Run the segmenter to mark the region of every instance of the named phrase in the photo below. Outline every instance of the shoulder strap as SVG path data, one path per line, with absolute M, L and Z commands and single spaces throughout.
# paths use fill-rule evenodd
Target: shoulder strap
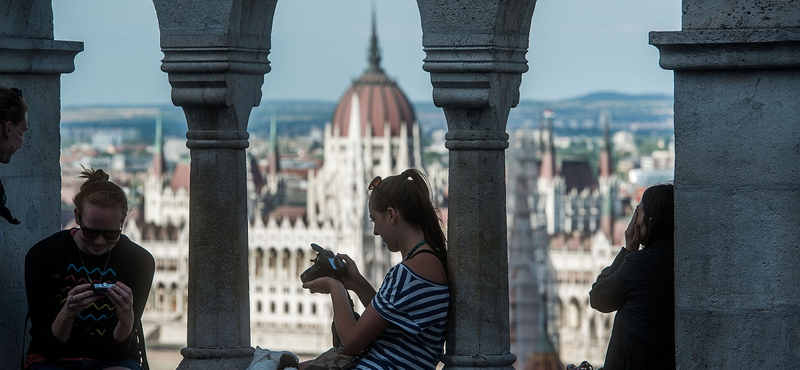
M 437 257 L 437 259 L 441 262 L 439 263 L 443 263 L 440 254 L 435 251 L 427 249 L 420 249 L 413 254 L 407 257 L 406 259 L 410 259 L 416 256 L 421 253 L 427 253 L 432 254 Z

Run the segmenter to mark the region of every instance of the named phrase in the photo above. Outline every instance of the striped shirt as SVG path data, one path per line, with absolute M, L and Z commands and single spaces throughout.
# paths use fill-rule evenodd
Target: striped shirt
M 360 370 L 371 369 L 379 370 L 388 369 L 406 369 L 410 370 L 435 369 L 443 349 L 445 338 L 445 331 L 449 302 L 449 285 L 432 282 L 417 275 L 401 262 L 391 268 L 387 274 L 383 283 L 371 303 L 379 315 L 391 323 L 372 344 L 366 356 L 360 360 L 355 368 Z

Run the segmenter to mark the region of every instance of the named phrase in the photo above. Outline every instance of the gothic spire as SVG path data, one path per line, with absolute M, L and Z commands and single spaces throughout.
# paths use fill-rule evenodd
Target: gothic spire
M 380 62 L 381 59 L 380 50 L 378 43 L 376 28 L 376 16 L 375 3 L 373 0 L 372 9 L 372 28 L 368 61 L 369 63 L 369 71 L 379 72 L 381 71 Z
M 601 115 L 600 120 L 603 127 L 603 148 L 600 154 L 600 160 L 599 177 L 604 178 L 609 178 L 613 173 L 612 145 L 610 138 L 610 114 L 608 111 L 604 111 Z
M 555 150 L 553 140 L 554 140 L 553 129 L 553 124 L 554 112 L 546 109 L 543 113 L 543 117 L 545 121 L 547 132 L 544 134 L 547 135 L 546 141 L 544 145 L 541 167 L 540 172 L 540 177 L 550 180 L 556 177 L 556 169 Z

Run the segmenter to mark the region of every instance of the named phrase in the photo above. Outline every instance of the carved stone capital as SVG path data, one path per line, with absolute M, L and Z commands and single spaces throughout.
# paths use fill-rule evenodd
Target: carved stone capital
M 800 30 L 796 29 L 716 29 L 714 30 L 690 30 L 667 32 L 651 32 L 649 42 L 660 50 L 660 67 L 669 70 L 745 69 L 782 68 L 800 68 Z
M 75 69 L 74 59 L 77 54 L 83 50 L 83 42 L 60 41 L 41 39 L 30 39 L 0 38 L 0 55 L 2 55 L 2 63 L 0 63 L 0 73 L 17 73 L 50 74 L 72 73 Z
M 488 41 L 479 42 L 489 37 L 472 37 L 472 41 L 438 35 L 426 35 L 424 45 L 425 56 L 423 69 L 431 73 L 434 103 L 441 107 L 468 108 L 480 108 L 495 107 L 507 102 L 509 109 L 517 104 L 519 99 L 519 84 L 521 80 L 521 74 L 528 70 L 526 55 L 527 47 L 496 45 Z
M 260 103 L 264 74 L 270 71 L 268 56 L 269 50 L 228 47 L 170 47 L 162 49 L 165 56 L 162 62 L 162 71 L 168 73 L 171 86 L 173 103 L 177 106 L 191 106 L 224 107 L 236 104 L 238 99 L 244 99 L 241 103 L 253 107 Z

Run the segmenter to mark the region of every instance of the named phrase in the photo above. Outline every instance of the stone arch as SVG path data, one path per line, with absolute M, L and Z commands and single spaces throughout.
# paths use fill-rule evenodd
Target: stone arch
M 572 297 L 569 301 L 565 308 L 564 318 L 565 326 L 576 329 L 580 329 L 582 320 L 581 312 L 582 312 L 581 306 L 577 298 Z

